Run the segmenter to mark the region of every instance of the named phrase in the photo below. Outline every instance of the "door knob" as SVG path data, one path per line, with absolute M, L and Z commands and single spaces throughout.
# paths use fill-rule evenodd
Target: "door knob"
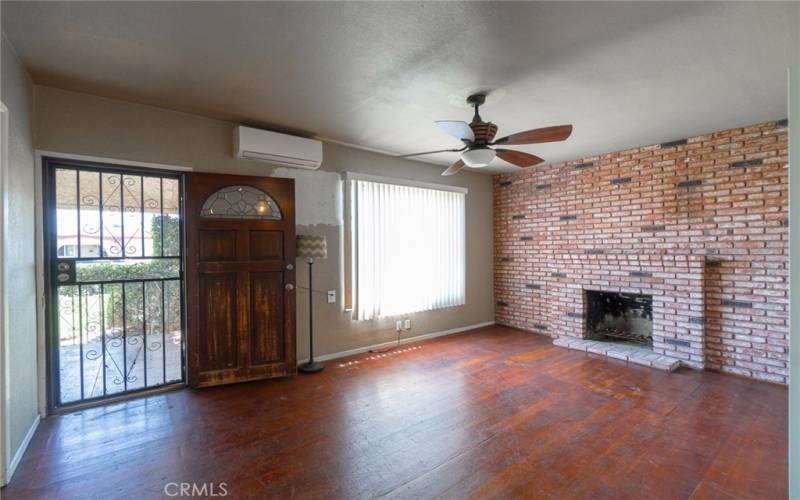
M 293 264 L 287 264 L 286 267 L 286 269 L 291 271 L 291 270 L 295 269 L 294 268 Z
M 290 283 L 288 284 L 286 284 L 285 287 L 286 290 L 290 291 L 294 289 L 294 285 Z

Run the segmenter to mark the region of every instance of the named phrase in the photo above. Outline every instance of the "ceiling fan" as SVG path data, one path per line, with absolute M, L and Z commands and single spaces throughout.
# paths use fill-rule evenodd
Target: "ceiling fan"
M 533 144 L 562 141 L 568 138 L 572 131 L 572 125 L 564 125 L 534 129 L 520 132 L 494 140 L 498 128 L 496 124 L 483 121 L 479 114 L 479 107 L 485 103 L 486 93 L 473 94 L 467 98 L 467 103 L 476 109 L 471 123 L 460 121 L 445 120 L 436 122 L 437 127 L 446 133 L 460 140 L 465 144 L 462 148 L 438 150 L 397 156 L 401 158 L 447 152 L 461 152 L 461 158 L 444 171 L 441 175 L 452 175 L 460 171 L 465 165 L 475 168 L 486 167 L 496 156 L 518 167 L 529 167 L 544 162 L 543 158 L 523 152 L 509 149 L 494 148 L 490 146 Z

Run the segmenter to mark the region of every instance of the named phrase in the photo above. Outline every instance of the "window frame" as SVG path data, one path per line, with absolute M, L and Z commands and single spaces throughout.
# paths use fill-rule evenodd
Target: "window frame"
M 349 171 L 342 173 L 342 197 L 344 205 L 343 210 L 344 219 L 342 235 L 342 266 L 341 279 L 342 287 L 341 294 L 343 311 L 354 316 L 355 292 L 354 277 L 358 270 L 357 261 L 357 254 L 355 246 L 354 222 L 355 212 L 359 208 L 353 206 L 354 202 L 353 191 L 353 181 L 364 181 L 460 193 L 465 195 L 464 206 L 464 251 L 466 256 L 467 248 L 466 238 L 467 196 L 469 192 L 468 187 L 390 177 Z M 465 274 L 466 272 L 466 258 L 465 260 Z

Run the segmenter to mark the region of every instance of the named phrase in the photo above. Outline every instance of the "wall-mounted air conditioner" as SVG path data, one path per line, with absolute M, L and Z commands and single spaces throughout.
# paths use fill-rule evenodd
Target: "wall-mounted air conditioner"
M 322 161 L 322 145 L 321 141 L 309 139 L 241 126 L 236 126 L 234 132 L 234 149 L 236 158 L 261 161 L 274 165 L 308 169 L 318 169 Z

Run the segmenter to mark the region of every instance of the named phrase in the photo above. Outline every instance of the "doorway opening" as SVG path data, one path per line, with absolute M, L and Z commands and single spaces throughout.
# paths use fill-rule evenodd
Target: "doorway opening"
M 181 174 L 90 163 L 44 158 L 44 240 L 47 304 L 48 384 L 49 406 L 54 409 L 96 402 L 185 383 L 184 310 L 184 248 L 183 180 Z

